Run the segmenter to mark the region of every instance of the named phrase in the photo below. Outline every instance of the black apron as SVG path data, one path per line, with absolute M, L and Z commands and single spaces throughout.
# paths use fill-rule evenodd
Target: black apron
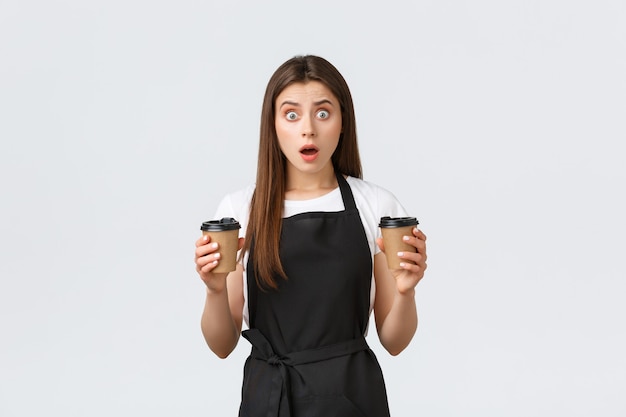
M 345 209 L 339 212 L 306 212 L 283 219 L 280 246 L 281 262 L 288 278 L 275 277 L 279 289 L 261 290 L 257 287 L 253 263 L 254 247 L 250 249 L 247 267 L 247 281 L 250 330 L 243 331 L 243 335 L 252 345 L 252 351 L 245 364 L 240 417 L 383 417 L 389 416 L 385 385 L 379 364 L 364 338 L 369 316 L 372 269 L 372 258 L 365 232 L 350 187 L 342 175 L 338 174 L 337 178 Z

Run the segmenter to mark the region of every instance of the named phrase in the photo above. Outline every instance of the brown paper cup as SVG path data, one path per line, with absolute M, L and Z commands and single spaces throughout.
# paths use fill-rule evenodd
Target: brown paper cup
M 237 263 L 238 241 L 240 225 L 235 219 L 229 218 L 223 219 L 204 222 L 201 228 L 203 235 L 208 235 L 211 242 L 217 242 L 219 246 L 218 251 L 221 255 L 217 266 L 211 272 L 223 273 L 235 271 Z
M 382 218 L 380 224 L 387 262 L 388 268 L 392 270 L 400 268 L 400 262 L 415 263 L 409 260 L 398 258 L 397 252 L 417 252 L 415 247 L 403 241 L 403 236 L 412 236 L 412 231 L 418 224 L 417 220 L 413 218 Z M 400 226 L 405 223 L 410 223 L 408 226 Z M 393 227 L 385 227 L 390 225 Z
M 219 252 L 221 256 L 217 266 L 211 271 L 217 273 L 230 272 L 236 269 L 238 246 L 238 240 L 239 230 L 232 230 L 230 231 L 202 231 L 203 235 L 208 235 L 211 242 L 217 242 L 219 246 L 218 252 Z

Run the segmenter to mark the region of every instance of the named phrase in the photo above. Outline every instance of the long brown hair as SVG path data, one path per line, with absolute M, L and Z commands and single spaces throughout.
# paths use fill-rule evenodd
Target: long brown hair
M 353 101 L 347 84 L 343 77 L 333 65 L 321 57 L 308 55 L 294 57 L 281 65 L 270 78 L 265 92 L 261 116 L 259 149 L 256 182 L 256 186 L 251 202 L 249 221 L 246 233 L 245 244 L 240 256 L 247 252 L 254 243 L 253 263 L 256 274 L 257 285 L 261 288 L 277 288 L 275 275 L 287 279 L 279 257 L 279 245 L 282 223 L 283 204 L 285 199 L 286 169 L 285 157 L 279 147 L 275 126 L 275 102 L 278 95 L 289 85 L 299 82 L 318 81 L 326 85 L 336 97 L 340 103 L 342 115 L 342 133 L 337 147 L 331 159 L 335 172 L 362 179 L 362 170 L 358 148 Z

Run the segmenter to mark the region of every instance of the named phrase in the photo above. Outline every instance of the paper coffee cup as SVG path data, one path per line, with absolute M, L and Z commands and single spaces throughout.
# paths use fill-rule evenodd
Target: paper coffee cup
M 381 229 L 386 258 L 389 269 L 400 269 L 400 262 L 415 263 L 408 260 L 399 258 L 397 255 L 398 252 L 417 252 L 415 247 L 403 241 L 403 236 L 413 236 L 412 231 L 419 223 L 415 217 L 381 217 L 379 225 Z
M 212 220 L 203 222 L 201 226 L 202 233 L 210 237 L 211 242 L 216 242 L 220 245 L 218 250 L 221 256 L 218 265 L 211 271 L 218 273 L 230 272 L 236 270 L 238 246 L 238 241 L 240 225 L 238 221 L 233 218 L 223 218 L 219 220 Z

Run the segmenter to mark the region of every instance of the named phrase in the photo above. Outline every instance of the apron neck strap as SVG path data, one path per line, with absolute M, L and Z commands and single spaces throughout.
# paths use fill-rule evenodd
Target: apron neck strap
M 353 194 L 349 185 L 343 175 L 339 172 L 335 171 L 343 202 L 345 210 L 352 210 L 356 209 L 356 205 Z

